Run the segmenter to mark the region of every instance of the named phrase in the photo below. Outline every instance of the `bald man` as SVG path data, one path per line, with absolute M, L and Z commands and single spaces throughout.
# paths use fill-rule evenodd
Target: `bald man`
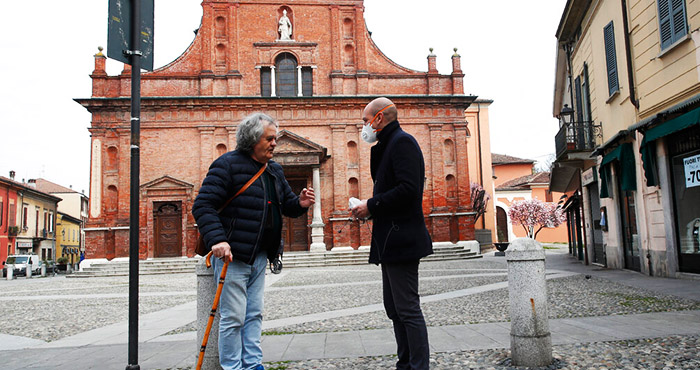
M 432 253 L 432 242 L 424 221 L 422 202 L 425 168 L 422 152 L 415 138 L 402 130 L 398 121 L 396 106 L 388 98 L 382 97 L 371 101 L 363 111 L 364 124 L 362 137 L 367 143 L 379 142 L 371 148 L 371 175 L 374 182 L 373 197 L 363 201 L 352 209 L 353 216 L 360 218 L 372 217 L 373 224 L 369 263 L 381 264 L 382 272 L 384 305 L 388 317 L 392 320 L 397 344 L 397 369 L 428 369 L 430 356 L 426 324 L 421 310 L 418 289 L 418 268 L 420 259 Z

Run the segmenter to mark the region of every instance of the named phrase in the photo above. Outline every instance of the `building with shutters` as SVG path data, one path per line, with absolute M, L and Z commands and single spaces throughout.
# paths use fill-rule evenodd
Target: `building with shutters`
M 370 244 L 370 228 L 349 220 L 348 197 L 370 198 L 373 186 L 369 172 L 370 146 L 360 139 L 363 106 L 377 96 L 387 96 L 396 103 L 402 128 L 416 137 L 426 160 L 426 184 L 423 202 L 426 221 L 435 242 L 457 242 L 475 239 L 470 197 L 469 130 L 464 114 L 477 97 L 465 95 L 459 54 L 445 55 L 453 60 L 450 74 L 439 74 L 432 50 L 427 57 L 427 71 L 411 70 L 396 64 L 377 48 L 365 27 L 363 0 L 319 0 L 295 3 L 278 3 L 259 0 L 233 1 L 203 0 L 203 20 L 191 45 L 178 59 L 160 69 L 142 74 L 140 200 L 140 258 L 193 256 L 197 233 L 190 207 L 211 162 L 220 155 L 235 148 L 235 128 L 243 117 L 258 110 L 273 116 L 280 124 L 278 144 L 273 159 L 282 165 L 292 189 L 298 193 L 303 187 L 315 187 L 318 201 L 305 217 L 284 220 L 285 251 L 319 251 L 359 248 Z M 91 113 L 91 171 L 89 217 L 85 230 L 87 259 L 128 256 L 130 133 L 130 68 L 127 64 L 119 76 L 109 76 L 105 71 L 105 55 L 96 53 L 91 98 L 74 99 Z M 477 113 L 469 113 L 488 124 L 488 100 Z
M 560 118 L 560 131 L 555 139 L 557 158 L 550 183 L 550 190 L 564 192 L 568 194 L 569 226 L 575 234 L 569 251 L 584 262 L 638 271 L 652 276 L 675 277 L 691 274 L 695 277 L 700 273 L 700 160 L 700 48 L 700 3 L 684 0 L 634 0 L 612 1 L 571 0 L 567 3 L 557 31 L 558 46 L 553 115 Z

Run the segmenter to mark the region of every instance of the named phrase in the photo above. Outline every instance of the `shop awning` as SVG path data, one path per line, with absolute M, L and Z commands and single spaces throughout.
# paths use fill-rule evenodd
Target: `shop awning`
M 656 173 L 656 153 L 655 140 L 680 131 L 700 123 L 700 107 L 660 124 L 648 130 L 644 133 L 644 137 L 640 145 L 640 151 L 642 158 L 644 171 L 648 186 L 654 186 L 658 184 L 658 177 Z
M 608 189 L 609 183 L 611 176 L 610 164 L 614 161 L 618 161 L 619 165 L 620 173 L 618 173 L 621 189 L 631 191 L 636 190 L 635 165 L 634 151 L 631 143 L 623 143 L 604 156 L 599 169 L 600 187 L 600 198 L 609 198 L 610 196 Z
M 574 181 L 579 169 L 577 167 L 565 166 L 558 166 L 552 168 L 549 186 L 549 190 L 554 192 L 567 193 L 570 191 L 575 190 L 577 187 L 578 182 Z

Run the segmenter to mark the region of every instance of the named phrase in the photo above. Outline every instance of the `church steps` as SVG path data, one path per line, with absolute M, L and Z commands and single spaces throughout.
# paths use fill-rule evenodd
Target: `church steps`
M 298 267 L 321 267 L 368 264 L 369 250 L 364 250 L 332 251 L 315 253 L 303 252 L 289 252 L 285 253 L 282 260 L 285 268 Z M 139 262 L 139 275 L 147 275 L 181 273 L 193 273 L 200 258 L 182 258 L 152 259 Z M 100 277 L 109 276 L 129 276 L 129 264 L 128 260 L 106 262 L 94 263 L 72 274 L 67 275 L 68 278 Z M 460 246 L 436 246 L 433 254 L 422 259 L 422 261 L 437 261 L 481 258 L 482 255 L 466 250 Z

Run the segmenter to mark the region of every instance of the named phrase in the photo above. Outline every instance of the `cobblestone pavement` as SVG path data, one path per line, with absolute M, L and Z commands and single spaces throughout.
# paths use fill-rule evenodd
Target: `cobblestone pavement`
M 128 316 L 128 277 L 73 279 L 58 276 L 45 278 L 0 280 L 0 333 L 31 338 L 49 342 L 107 325 L 125 321 Z M 287 268 L 281 277 L 265 290 L 265 320 L 281 319 L 333 310 L 381 303 L 381 273 L 379 267 L 371 265 L 327 268 Z M 601 278 L 575 275 L 548 280 L 549 318 L 567 318 L 700 309 L 700 302 L 685 299 L 620 284 Z M 700 369 L 700 345 L 698 336 L 673 336 L 651 340 L 638 340 L 562 345 L 554 346 L 555 363 L 549 368 L 637 369 Z M 423 297 L 500 282 L 508 281 L 505 258 L 488 257 L 484 259 L 422 263 L 420 269 L 420 292 Z M 422 303 L 428 326 L 436 326 L 509 321 L 508 290 L 504 288 L 462 297 Z M 196 275 L 192 274 L 141 275 L 139 309 L 142 315 L 196 300 Z M 339 331 L 390 328 L 391 324 L 382 311 L 273 328 L 264 334 L 330 332 Z M 481 350 L 432 354 L 433 369 L 463 369 L 472 368 L 503 369 L 510 368 L 507 350 Z M 268 369 L 390 369 L 396 357 L 384 356 L 343 359 L 328 359 L 266 364 Z M 193 322 L 167 334 L 187 333 L 196 330 Z

